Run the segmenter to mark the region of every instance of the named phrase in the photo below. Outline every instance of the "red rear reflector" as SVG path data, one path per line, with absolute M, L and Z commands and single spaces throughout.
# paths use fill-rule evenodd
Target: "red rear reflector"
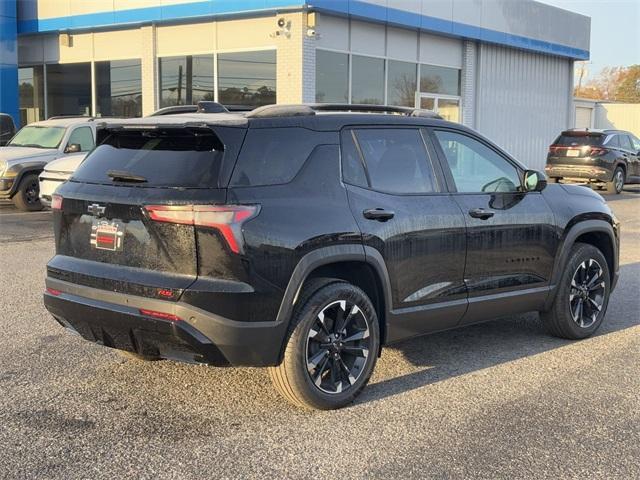
M 57 296 L 61 295 L 62 293 L 61 291 L 48 287 L 46 288 L 46 292 L 52 295 Z
M 177 206 L 163 205 L 149 205 L 144 208 L 153 221 L 199 226 L 213 228 L 221 233 L 232 252 L 241 253 L 241 242 L 242 238 L 241 229 L 242 224 L 249 219 L 255 217 L 259 211 L 259 205 L 223 205 L 219 206 L 209 205 L 181 205 Z
M 54 194 L 53 196 L 52 194 L 51 208 L 54 210 L 60 210 L 62 209 L 62 205 L 63 197 L 59 195 Z
M 144 309 L 139 309 L 139 313 L 143 315 L 159 319 L 173 321 L 181 321 L 182 319 L 175 315 L 163 312 L 156 311 Z

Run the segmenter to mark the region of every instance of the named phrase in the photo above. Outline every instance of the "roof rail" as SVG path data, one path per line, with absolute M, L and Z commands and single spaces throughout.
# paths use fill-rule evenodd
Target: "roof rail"
M 369 113 L 378 113 L 402 115 L 406 116 L 442 119 L 442 117 L 436 113 L 429 110 L 418 109 L 407 107 L 390 106 L 367 104 L 301 104 L 297 105 L 268 105 L 260 107 L 250 112 L 245 116 L 248 118 L 266 118 L 296 116 L 310 116 L 314 115 L 318 112 L 346 112 Z
M 68 119 L 79 118 L 84 118 L 90 121 L 95 119 L 96 118 L 91 116 L 85 115 L 59 115 L 55 116 L 51 116 L 46 120 Z

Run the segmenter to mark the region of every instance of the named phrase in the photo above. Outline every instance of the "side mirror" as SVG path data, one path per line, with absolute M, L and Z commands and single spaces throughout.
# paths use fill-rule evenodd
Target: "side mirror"
M 524 187 L 525 191 L 530 192 L 539 192 L 546 188 L 547 184 L 547 177 L 542 173 L 538 171 L 532 170 L 527 170 L 524 174 Z
M 77 153 L 81 152 L 81 145 L 79 144 L 68 144 L 64 152 L 67 153 Z

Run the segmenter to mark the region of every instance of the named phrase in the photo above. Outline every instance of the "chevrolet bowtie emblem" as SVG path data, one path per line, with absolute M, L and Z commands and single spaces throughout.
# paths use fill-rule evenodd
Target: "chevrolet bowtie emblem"
M 90 204 L 87 209 L 89 213 L 95 216 L 96 217 L 100 217 L 104 215 L 106 208 L 105 206 L 102 206 L 98 204 L 94 203 L 95 204 Z

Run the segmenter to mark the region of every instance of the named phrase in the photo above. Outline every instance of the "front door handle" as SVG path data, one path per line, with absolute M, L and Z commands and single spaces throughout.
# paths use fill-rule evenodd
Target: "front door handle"
M 394 217 L 394 212 L 380 208 L 376 208 L 374 209 L 368 209 L 363 211 L 363 216 L 368 219 L 375 220 L 382 222 L 384 222 Z
M 477 208 L 469 210 L 469 215 L 473 218 L 477 218 L 482 220 L 486 220 L 494 216 L 496 212 L 489 210 L 487 210 L 483 208 Z

